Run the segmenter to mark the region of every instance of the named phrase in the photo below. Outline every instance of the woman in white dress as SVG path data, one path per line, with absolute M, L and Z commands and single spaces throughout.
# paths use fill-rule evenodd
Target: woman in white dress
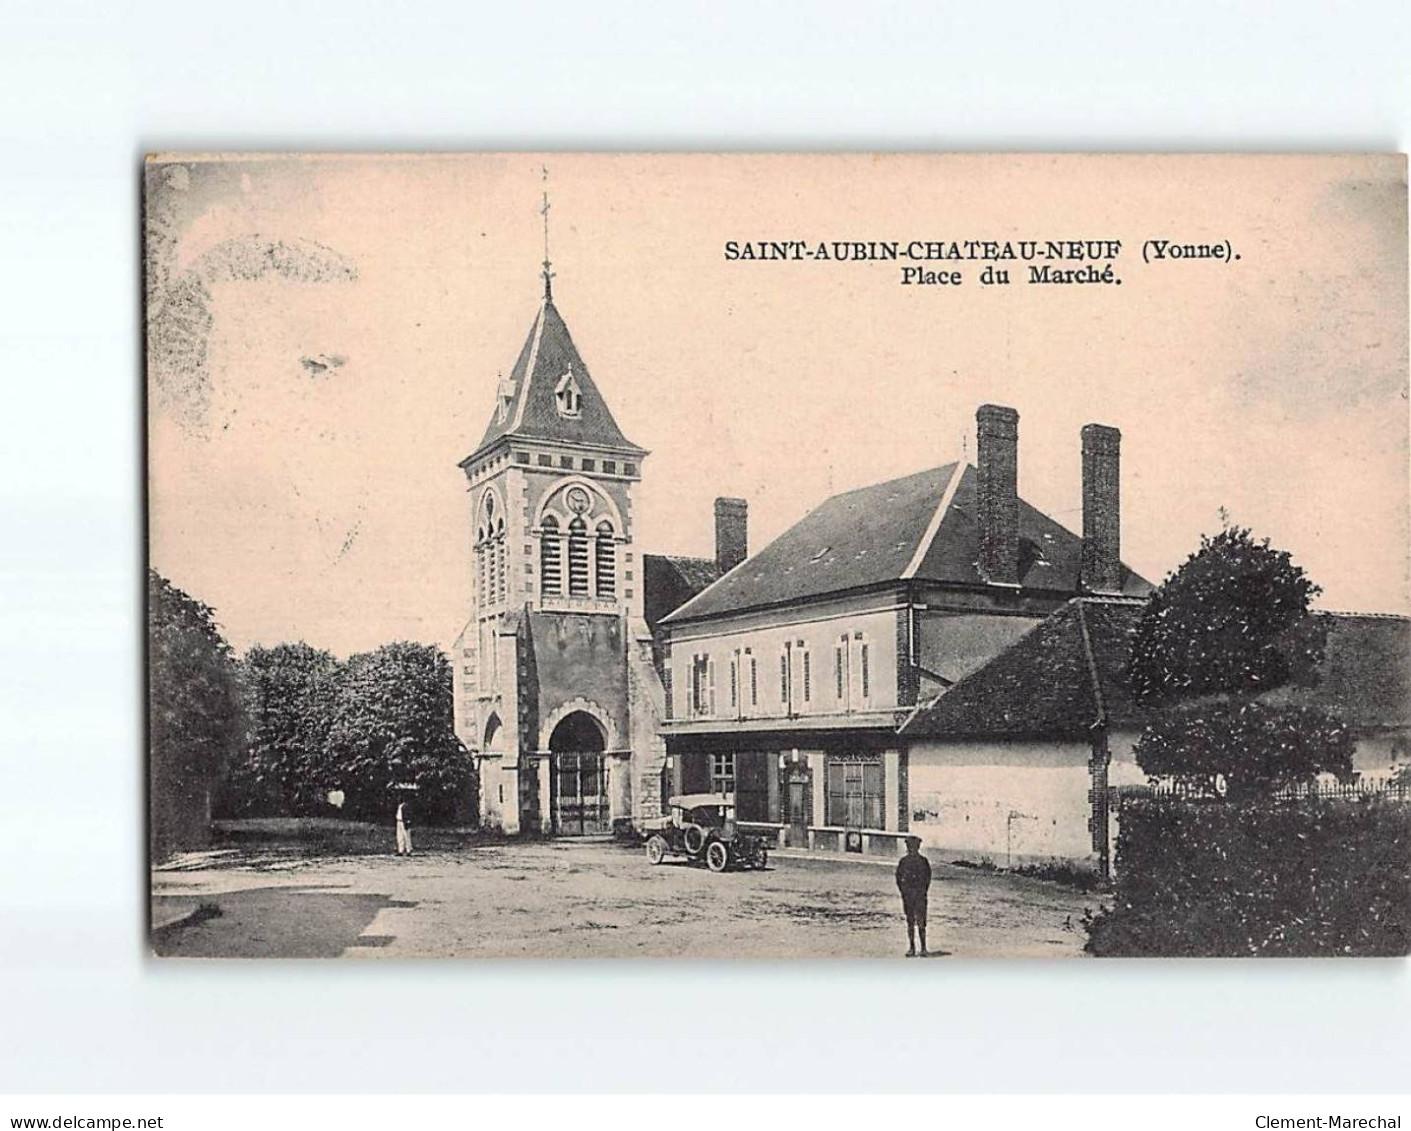
M 396 855 L 411 855 L 413 851 L 410 830 L 410 815 L 404 802 L 400 802 L 397 808 L 395 820 L 396 830 Z

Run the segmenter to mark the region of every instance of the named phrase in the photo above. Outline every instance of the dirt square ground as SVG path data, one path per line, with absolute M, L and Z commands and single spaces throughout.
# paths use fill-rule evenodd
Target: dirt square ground
M 159 955 L 189 957 L 620 957 L 765 958 L 900 957 L 906 949 L 905 925 L 890 863 L 774 857 L 766 870 L 716 874 L 678 860 L 651 867 L 642 850 L 605 842 L 560 840 L 434 850 L 405 859 L 390 855 L 309 855 L 293 847 L 242 848 L 182 857 L 153 872 L 153 948 Z M 1085 907 L 1097 908 L 1097 898 L 1042 881 L 951 866 L 933 860 L 928 939 L 932 950 L 965 957 L 1080 955 L 1084 936 L 1079 921 Z M 217 904 L 220 915 L 161 927 L 204 903 Z

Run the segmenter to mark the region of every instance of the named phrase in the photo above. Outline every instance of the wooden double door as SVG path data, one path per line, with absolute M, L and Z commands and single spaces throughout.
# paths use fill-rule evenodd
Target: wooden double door
M 552 755 L 552 781 L 553 787 L 552 808 L 553 830 L 556 835 L 575 836 L 608 834 L 612 832 L 608 796 L 607 769 L 603 753 L 556 753 Z

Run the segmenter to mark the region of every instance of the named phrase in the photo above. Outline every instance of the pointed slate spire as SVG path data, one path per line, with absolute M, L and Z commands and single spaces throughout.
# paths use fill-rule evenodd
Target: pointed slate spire
M 646 451 L 626 439 L 577 349 L 567 327 L 548 293 L 551 275 L 546 271 L 544 301 L 509 376 L 500 381 L 495 409 L 486 430 L 471 459 L 502 437 L 512 436 L 604 447 L 642 455 Z M 569 399 L 562 395 L 570 386 L 577 394 Z

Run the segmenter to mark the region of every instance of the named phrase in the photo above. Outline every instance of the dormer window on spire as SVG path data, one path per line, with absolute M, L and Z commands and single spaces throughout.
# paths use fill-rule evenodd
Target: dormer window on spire
M 498 382 L 497 397 L 497 417 L 498 423 L 503 424 L 507 421 L 515 392 L 515 383 L 512 378 L 502 378 Z
M 571 366 L 556 383 L 555 390 L 556 407 L 561 416 L 572 418 L 579 416 L 582 398 L 580 386 Z

